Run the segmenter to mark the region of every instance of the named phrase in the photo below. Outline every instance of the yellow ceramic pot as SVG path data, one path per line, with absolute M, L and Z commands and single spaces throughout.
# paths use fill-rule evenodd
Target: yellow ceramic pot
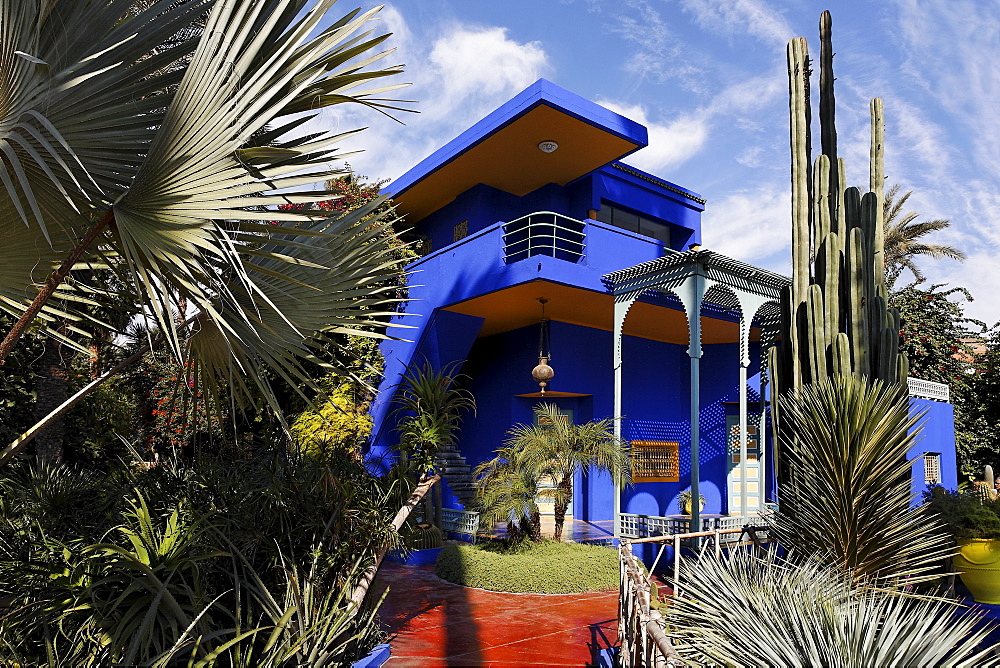
M 1000 539 L 980 539 L 958 538 L 959 553 L 953 557 L 955 568 L 959 571 L 962 581 L 972 593 L 975 601 L 988 604 L 1000 604 Z

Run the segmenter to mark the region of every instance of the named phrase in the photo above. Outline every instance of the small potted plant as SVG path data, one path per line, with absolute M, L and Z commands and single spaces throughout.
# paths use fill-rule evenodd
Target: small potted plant
M 692 499 L 693 495 L 690 490 L 685 490 L 680 493 L 678 499 L 682 514 L 687 515 L 691 515 L 692 511 Z M 704 495 L 699 494 L 699 511 L 703 510 L 706 502 Z
M 929 506 L 940 518 L 955 538 L 959 548 L 958 552 L 953 558 L 953 562 L 963 582 L 973 595 L 974 601 L 990 604 L 1000 604 L 1000 502 L 995 485 L 991 467 L 987 465 L 984 480 L 974 482 L 970 488 L 962 492 L 949 492 L 938 486 L 929 494 Z

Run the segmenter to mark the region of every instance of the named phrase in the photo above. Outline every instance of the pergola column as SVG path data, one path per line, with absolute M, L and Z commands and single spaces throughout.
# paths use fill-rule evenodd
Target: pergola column
M 747 494 L 748 418 L 748 399 L 747 395 L 748 369 L 751 362 L 749 352 L 749 337 L 752 321 L 758 311 L 769 299 L 738 290 L 734 290 L 740 305 L 739 390 L 739 415 L 740 481 L 741 497 L 740 513 L 743 518 L 748 516 Z M 758 459 L 760 484 L 762 490 L 764 473 L 762 460 Z M 763 449 L 760 435 L 758 433 L 758 450 L 760 454 Z M 759 498 L 763 501 L 763 492 L 759 491 Z
M 626 295 L 620 295 L 615 298 L 614 311 L 613 356 L 614 388 L 614 436 L 620 441 L 622 434 L 622 416 L 623 412 L 622 391 L 623 380 L 622 375 L 622 365 L 623 327 L 628 312 L 637 297 L 630 297 Z M 614 506 L 613 510 L 614 526 L 614 538 L 620 538 L 621 485 L 620 479 L 614 479 Z
M 700 423 L 700 360 L 702 356 L 701 325 L 701 309 L 706 287 L 706 280 L 699 267 L 673 290 L 684 306 L 687 317 L 689 333 L 689 343 L 688 352 L 690 364 L 690 415 L 691 437 L 690 449 L 691 465 L 691 494 L 692 498 L 690 530 L 696 532 L 701 530 L 700 515 L 700 463 L 699 459 Z

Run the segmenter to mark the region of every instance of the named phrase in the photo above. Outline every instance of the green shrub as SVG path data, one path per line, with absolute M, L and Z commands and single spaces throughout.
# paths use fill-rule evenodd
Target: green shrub
M 574 543 L 520 541 L 512 544 L 500 542 L 469 546 L 446 546 L 440 554 L 436 566 L 436 576 L 448 581 L 465 586 L 505 592 L 559 594 L 615 589 L 618 585 L 619 571 L 617 552 L 606 547 Z
M 976 492 L 962 493 L 945 490 L 941 487 L 936 487 L 926 495 L 929 509 L 938 516 L 952 534 L 957 538 L 1000 539 L 1000 501 L 983 501 Z
M 399 547 L 399 539 L 390 524 L 397 507 L 389 481 L 373 477 L 362 464 L 349 458 L 285 460 L 278 456 L 251 460 L 198 460 L 195 466 L 97 470 L 43 463 L 17 462 L 0 471 L 0 598 L 6 606 L 0 618 L 0 665 L 155 665 L 166 667 L 193 665 L 246 666 L 342 665 L 361 657 L 383 638 L 376 619 L 377 599 L 358 611 L 347 601 L 362 572 L 380 546 Z

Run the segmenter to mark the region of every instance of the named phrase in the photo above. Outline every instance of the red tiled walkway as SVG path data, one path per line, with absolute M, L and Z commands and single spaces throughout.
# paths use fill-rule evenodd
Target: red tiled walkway
M 597 652 L 612 645 L 616 640 L 618 591 L 565 595 L 510 594 L 466 588 L 442 581 L 434 575 L 433 566 L 412 568 L 386 562 L 381 569 L 378 582 L 391 588 L 379 614 L 395 636 L 391 641 L 392 655 L 386 665 L 391 668 L 453 666 L 577 666 L 596 665 Z

